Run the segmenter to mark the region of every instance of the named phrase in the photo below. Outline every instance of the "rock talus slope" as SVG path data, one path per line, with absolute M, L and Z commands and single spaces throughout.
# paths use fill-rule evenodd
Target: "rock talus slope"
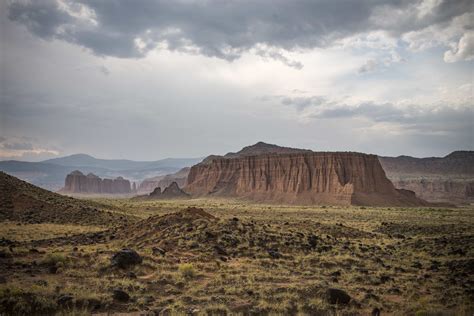
M 185 190 L 194 196 L 215 196 L 238 197 L 263 202 L 271 202 L 305 204 L 370 205 L 390 205 L 405 206 L 426 205 L 425 201 L 417 198 L 413 192 L 405 190 L 397 190 L 386 176 L 378 160 L 378 156 L 358 153 L 334 152 L 330 153 L 316 152 L 299 152 L 282 154 L 263 154 L 233 158 L 215 157 L 192 167 L 189 173 Z

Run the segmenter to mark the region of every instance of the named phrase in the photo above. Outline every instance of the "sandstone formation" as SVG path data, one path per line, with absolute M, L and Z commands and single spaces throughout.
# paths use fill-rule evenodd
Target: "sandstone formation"
M 185 198 L 189 197 L 189 194 L 188 194 L 182 190 L 180 188 L 176 182 L 172 182 L 171 184 L 162 191 L 160 187 L 155 188 L 153 192 L 148 195 L 147 198 L 154 199 L 170 199 Z
M 382 166 L 386 172 L 387 176 L 394 184 L 398 188 L 412 190 L 420 197 L 429 201 L 463 203 L 469 203 L 474 201 L 474 151 L 457 151 L 441 158 L 436 157 L 426 158 L 416 158 L 407 156 L 391 157 L 379 157 Z
M 160 176 L 153 177 L 151 178 L 147 178 L 142 181 L 139 185 L 137 190 L 139 194 L 148 194 L 154 190 L 155 188 L 159 187 L 159 181 L 165 177 L 166 176 L 162 175 Z
M 66 176 L 65 185 L 61 192 L 68 193 L 102 194 L 128 194 L 132 192 L 131 189 L 130 181 L 125 179 L 122 177 L 118 177 L 115 179 L 103 179 L 91 173 L 84 175 L 81 171 L 76 170 Z
M 233 154 L 231 158 L 214 156 L 209 157 L 199 164 L 192 167 L 188 176 L 185 191 L 195 196 L 209 196 L 238 197 L 263 202 L 271 202 L 305 204 L 366 205 L 383 205 L 404 206 L 427 205 L 425 201 L 417 198 L 413 192 L 406 190 L 397 190 L 386 176 L 381 166 L 377 156 L 359 153 L 339 152 L 313 152 L 305 150 L 292 149 L 284 153 L 266 153 L 251 155 L 245 155 Z M 262 143 L 258 143 L 252 147 L 262 147 Z
M 163 176 L 159 176 L 143 180 L 139 186 L 138 191 L 141 194 L 147 194 L 151 192 L 156 188 L 160 187 L 165 188 L 169 186 L 175 181 L 181 189 L 185 184 L 190 168 L 186 167 L 181 169 L 177 173 L 170 174 Z

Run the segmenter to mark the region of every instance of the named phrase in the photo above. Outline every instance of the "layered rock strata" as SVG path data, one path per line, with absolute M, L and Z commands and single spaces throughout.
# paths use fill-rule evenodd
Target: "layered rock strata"
M 91 173 L 84 175 L 81 171 L 76 170 L 66 176 L 65 185 L 61 192 L 68 193 L 102 194 L 128 194 L 132 192 L 130 182 L 122 177 L 118 177 L 114 179 L 103 179 Z
M 426 205 L 426 202 L 416 197 L 413 192 L 406 190 L 397 190 L 387 177 L 378 160 L 377 156 L 359 153 L 341 152 L 298 152 L 283 154 L 263 154 L 251 156 L 243 156 L 235 158 L 214 157 L 192 167 L 189 173 L 184 190 L 194 196 L 209 196 L 238 197 L 261 202 L 268 202 L 302 204 L 366 205 L 382 205 L 405 206 Z

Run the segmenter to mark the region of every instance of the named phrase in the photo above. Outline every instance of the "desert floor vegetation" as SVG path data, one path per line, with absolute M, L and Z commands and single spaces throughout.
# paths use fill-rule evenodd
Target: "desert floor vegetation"
M 0 314 L 75 314 L 135 312 L 163 315 L 185 314 L 212 315 L 379 315 L 471 315 L 474 310 L 474 211 L 473 207 L 443 208 L 397 208 L 271 205 L 252 204 L 237 200 L 212 200 L 202 199 L 182 200 L 138 201 L 130 199 L 95 199 L 93 203 L 104 206 L 111 212 L 127 215 L 134 220 L 121 226 L 114 222 L 107 227 L 68 224 L 28 223 L 3 221 L 0 230 Z

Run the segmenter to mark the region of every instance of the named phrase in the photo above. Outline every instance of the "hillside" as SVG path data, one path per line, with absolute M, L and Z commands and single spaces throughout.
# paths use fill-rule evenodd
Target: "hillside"
M 96 203 L 88 201 L 75 199 L 51 192 L 35 186 L 0 171 L 0 221 L 8 220 L 29 223 L 49 223 L 70 224 L 104 226 L 112 224 L 120 225 L 133 220 L 133 217 L 121 215 L 108 211 L 106 206 Z

